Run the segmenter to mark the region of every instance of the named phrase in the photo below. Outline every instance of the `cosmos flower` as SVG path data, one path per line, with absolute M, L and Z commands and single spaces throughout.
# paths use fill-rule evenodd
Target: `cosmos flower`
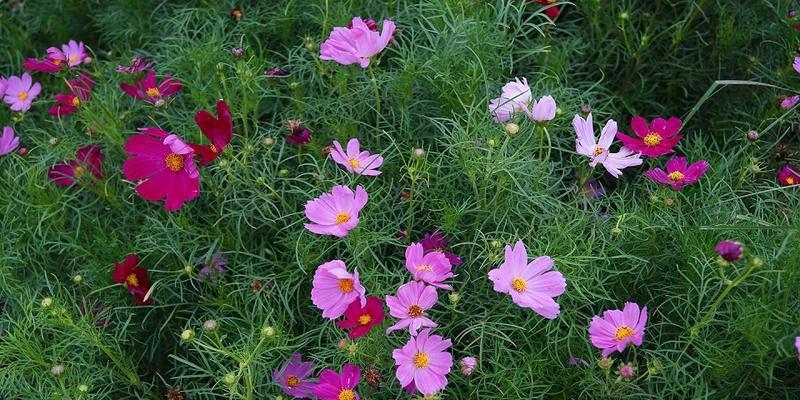
M 577 135 L 576 144 L 576 151 L 580 154 L 589 157 L 591 160 L 590 165 L 593 169 L 598 163 L 602 164 L 609 173 L 616 178 L 622 175 L 621 170 L 628 167 L 641 165 L 642 161 L 639 154 L 634 153 L 630 149 L 623 147 L 616 153 L 610 153 L 610 147 L 617 129 L 617 123 L 613 120 L 609 120 L 603 129 L 598 142 L 595 138 L 592 123 L 592 115 L 590 112 L 585 120 L 576 114 L 572 123 Z
M 800 184 L 800 168 L 793 165 L 789 165 L 785 165 L 778 171 L 777 176 L 778 183 L 782 186 L 790 186 Z
M 462 264 L 462 260 L 455 254 L 447 250 L 449 243 L 449 238 L 445 236 L 439 231 L 436 231 L 432 233 L 425 233 L 423 238 L 420 242 L 425 253 L 436 252 L 443 253 L 454 267 Z
M 344 329 L 349 329 L 348 336 L 351 339 L 356 339 L 365 335 L 375 326 L 379 325 L 384 321 L 385 317 L 383 306 L 383 300 L 377 297 L 371 296 L 366 298 L 366 305 L 362 308 L 359 298 L 353 301 L 344 312 L 344 321 L 337 321 L 336 325 Z
M 559 0 L 528 0 L 528 3 L 535 1 L 542 5 L 549 6 L 545 10 L 546 15 L 553 21 L 557 18 L 560 12 L 560 6 L 550 6 Z
M 640 310 L 639 304 L 626 302 L 622 311 L 617 309 L 605 311 L 602 318 L 599 316 L 594 316 L 589 327 L 589 336 L 592 343 L 595 347 L 602 350 L 602 355 L 607 356 L 616 351 L 621 353 L 629 343 L 639 347 L 642 343 L 647 320 L 647 306 Z
M 354 17 L 351 22 L 352 27 L 335 27 L 328 38 L 320 47 L 320 60 L 334 60 L 342 65 L 359 64 L 362 69 L 369 66 L 371 58 L 379 54 L 387 45 L 392 38 L 395 28 L 394 22 L 390 20 L 384 20 L 381 34 L 371 30 L 361 17 Z
M 101 171 L 101 167 L 104 157 L 100 148 L 97 144 L 91 144 L 78 149 L 76 153 L 76 158 L 54 166 L 48 169 L 48 178 L 55 184 L 59 186 L 71 186 L 85 177 L 91 175 L 91 179 L 100 179 L 104 176 Z
M 40 60 L 29 58 L 22 63 L 22 67 L 27 70 L 33 72 L 43 72 L 51 74 L 55 74 L 63 69 L 68 68 L 68 64 L 66 62 L 66 57 L 62 51 L 54 46 L 47 49 L 47 55 L 44 59 Z
M 406 387 L 411 384 L 424 395 L 429 396 L 445 388 L 448 382 L 446 376 L 450 372 L 453 362 L 452 355 L 445 351 L 453 344 L 450 340 L 438 335 L 430 335 L 430 329 L 424 329 L 416 337 L 412 336 L 402 348 L 395 349 L 392 354 L 397 367 L 396 376 L 402 387 Z
M 181 90 L 182 86 L 178 80 L 173 79 L 171 75 L 167 75 L 160 84 L 157 82 L 154 70 L 149 70 L 144 78 L 134 82 L 133 86 L 127 83 L 120 83 L 120 88 L 127 94 L 135 99 L 144 100 L 159 107 L 164 105 L 167 100 Z
M 683 136 L 678 133 L 682 126 L 682 121 L 675 117 L 671 117 L 667 120 L 660 118 L 655 118 L 649 126 L 647 121 L 640 116 L 635 116 L 631 121 L 631 128 L 637 137 L 631 137 L 619 132 L 616 133 L 616 138 L 623 142 L 626 147 L 645 156 L 653 158 L 674 152 L 673 148 Z
M 798 358 L 800 358 L 800 336 L 797 336 L 795 339 L 795 346 L 797 350 L 798 354 Z
M 333 187 L 331 193 L 324 193 L 319 197 L 307 202 L 305 208 L 305 215 L 313 223 L 307 223 L 303 226 L 313 233 L 324 235 L 333 235 L 339 237 L 345 237 L 349 231 L 357 226 L 359 222 L 359 213 L 368 200 L 368 194 L 361 185 L 356 187 L 355 195 L 349 187 L 338 185 Z
M 649 169 L 644 174 L 653 181 L 669 185 L 675 190 L 681 190 L 684 186 L 696 183 L 704 173 L 708 170 L 709 166 L 708 162 L 704 160 L 696 162 L 687 167 L 687 162 L 685 157 L 674 157 L 666 162 L 666 171 L 659 168 Z
M 452 290 L 452 286 L 442 283 L 446 280 L 455 276 L 451 271 L 452 266 L 447 257 L 443 254 L 439 252 L 433 252 L 425 253 L 422 245 L 418 243 L 414 243 L 406 248 L 405 255 L 405 264 L 407 269 L 411 274 L 415 280 L 424 282 L 430 285 L 446 290 Z
M 19 145 L 19 137 L 16 136 L 13 128 L 9 126 L 5 126 L 3 129 L 3 134 L 0 138 L 0 156 L 8 154 L 14 151 Z
M 273 67 L 265 70 L 264 73 L 265 76 L 273 80 L 276 80 L 281 77 L 287 76 L 289 73 L 285 70 L 281 68 L 277 67 Z
M 550 121 L 555 118 L 557 107 L 555 100 L 552 96 L 546 95 L 531 104 L 530 109 L 526 109 L 525 112 L 530 119 L 539 123 L 542 123 Z
M 303 122 L 298 120 L 288 120 L 287 125 L 290 130 L 290 134 L 286 138 L 287 141 L 291 143 L 299 146 L 310 142 L 312 138 L 312 134 L 311 130 L 303 126 Z
M 127 256 L 122 263 L 115 263 L 115 267 L 113 273 L 113 279 L 115 283 L 124 284 L 139 305 L 144 305 L 152 303 L 152 298 L 145 299 L 146 294 L 150 290 L 151 284 L 147 275 L 147 271 L 138 265 L 138 255 L 134 253 Z
M 340 260 L 333 260 L 320 265 L 315 272 L 312 283 L 311 297 L 313 304 L 323 311 L 322 316 L 329 319 L 336 319 L 343 315 L 347 309 L 354 301 L 359 300 L 361 308 L 366 307 L 365 288 L 360 284 L 358 271 L 354 270 L 352 274 L 348 272 L 345 263 Z
M 4 95 L 4 102 L 12 106 L 9 108 L 14 111 L 24 112 L 29 110 L 34 99 L 38 96 L 41 91 L 41 84 L 37 82 L 33 83 L 31 76 L 27 73 L 23 73 L 22 77 L 10 76 L 7 81 L 6 89 Z
M 547 256 L 541 256 L 528 263 L 528 254 L 523 241 L 518 240 L 513 248 L 507 245 L 505 249 L 505 261 L 498 268 L 491 270 L 488 274 L 489 278 L 494 284 L 494 291 L 511 295 L 513 301 L 520 306 L 529 308 L 544 317 L 550 319 L 555 319 L 560 311 L 560 305 L 555 302 L 554 298 L 564 293 L 566 286 L 566 281 L 560 272 L 551 270 L 554 264 L 552 259 Z
M 146 57 L 133 57 L 128 66 L 118 65 L 116 70 L 118 73 L 129 74 L 135 74 L 151 69 L 155 64 L 155 62 L 147 62 Z
M 333 161 L 345 167 L 348 172 L 361 175 L 376 176 L 382 172 L 377 169 L 383 164 L 383 157 L 379 154 L 372 155 L 367 151 L 361 151 L 358 139 L 354 138 L 348 140 L 346 152 L 338 141 L 334 140 L 333 143 L 334 148 L 330 155 Z
M 360 369 L 355 365 L 347 363 L 342 368 L 341 373 L 337 373 L 333 370 L 327 369 L 322 372 L 319 377 L 319 382 L 314 388 L 314 394 L 321 400 L 359 400 L 360 398 L 355 389 L 360 381 Z
M 781 98 L 780 105 L 781 109 L 788 110 L 792 108 L 799 102 L 800 102 L 800 95 L 793 95 L 795 96 L 790 96 Z
M 71 40 L 67 43 L 62 45 L 61 49 L 64 56 L 66 62 L 69 68 L 73 68 L 85 62 L 88 57 L 83 42 L 76 42 L 75 40 Z
M 397 296 L 386 296 L 386 300 L 391 315 L 400 321 L 386 329 L 386 333 L 401 329 L 408 328 L 411 335 L 413 336 L 417 335 L 418 329 L 423 327 L 434 328 L 439 326 L 428 317 L 426 311 L 431 308 L 438 301 L 438 297 L 435 286 L 427 286 L 424 282 L 412 281 L 398 287 Z
M 529 112 L 529 106 L 532 100 L 532 92 L 525 76 L 522 79 L 518 78 L 505 84 L 502 89 L 501 96 L 490 101 L 489 106 L 489 111 L 496 122 L 505 122 L 512 118 L 519 112 Z
M 90 76 L 82 73 L 78 78 L 69 80 L 66 86 L 68 94 L 61 93 L 54 95 L 54 99 L 60 104 L 53 105 L 49 110 L 49 115 L 56 117 L 63 117 L 71 114 L 77 111 L 82 102 L 88 100 L 91 96 L 91 90 L 93 87 L 93 82 Z
M 215 284 L 217 283 L 219 278 L 222 274 L 227 266 L 228 262 L 223 253 L 218 251 L 214 253 L 210 259 L 206 260 L 197 257 L 194 262 L 202 267 L 198 274 L 198 280 L 203 281 L 209 279 Z
M 794 59 L 793 66 L 794 70 L 798 73 L 800 74 L 800 56 L 796 56 Z
M 741 243 L 733 241 L 720 241 L 715 247 L 715 252 L 723 259 L 728 262 L 735 262 L 742 258 L 743 252 L 743 246 Z
M 285 362 L 280 368 L 274 370 L 272 375 L 274 383 L 280 386 L 284 393 L 295 398 L 301 399 L 306 398 L 310 399 L 314 397 L 314 387 L 316 383 L 312 377 L 314 366 L 314 362 L 302 362 L 302 355 L 298 353 L 294 353 L 289 361 Z
M 216 102 L 216 110 L 217 118 L 214 118 L 209 112 L 204 110 L 198 111 L 195 115 L 195 121 L 203 134 L 212 143 L 208 145 L 202 145 L 190 143 L 196 155 L 200 157 L 199 165 L 203 166 L 207 166 L 219 156 L 232 139 L 233 125 L 231 114 L 227 103 L 221 99 Z

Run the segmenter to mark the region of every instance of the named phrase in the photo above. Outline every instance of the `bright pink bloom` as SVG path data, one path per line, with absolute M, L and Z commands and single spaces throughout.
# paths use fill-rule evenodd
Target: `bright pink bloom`
M 733 241 L 720 241 L 715 247 L 715 252 L 719 254 L 722 259 L 728 262 L 735 262 L 739 260 L 743 256 L 744 247 L 741 243 Z
M 647 320 L 647 306 L 640 310 L 639 304 L 626 302 L 622 311 L 617 309 L 605 311 L 602 318 L 599 316 L 594 316 L 589 327 L 589 336 L 592 343 L 597 348 L 602 350 L 602 355 L 607 356 L 616 351 L 622 352 L 629 343 L 639 347 L 642 343 Z
M 634 153 L 630 149 L 623 147 L 616 153 L 611 153 L 610 148 L 617 130 L 617 123 L 613 120 L 609 120 L 603 129 L 598 142 L 595 138 L 592 123 L 592 115 L 590 112 L 585 120 L 576 114 L 572 123 L 577 135 L 576 144 L 576 151 L 580 154 L 589 157 L 591 160 L 590 165 L 593 169 L 598 163 L 602 164 L 609 173 L 616 178 L 622 175 L 621 170 L 628 167 L 641 165 L 642 161 L 639 154 Z
M 435 287 L 426 285 L 424 282 L 412 281 L 398 287 L 397 296 L 386 296 L 386 301 L 390 311 L 390 315 L 401 320 L 386 329 L 386 333 L 408 327 L 411 335 L 416 337 L 418 329 L 423 327 L 434 328 L 438 326 L 435 322 L 428 318 L 426 311 L 432 307 L 437 302 L 438 298 Z
M 319 197 L 307 202 L 305 208 L 305 214 L 312 223 L 306 223 L 304 227 L 313 233 L 324 235 L 333 235 L 339 237 L 345 237 L 349 231 L 357 226 L 359 222 L 359 213 L 368 200 L 368 195 L 362 186 L 358 186 L 354 194 L 350 188 L 341 185 L 333 186 L 331 193 L 324 193 Z
M 312 284 L 311 298 L 314 305 L 323 310 L 322 316 L 333 320 L 339 318 L 354 301 L 359 300 L 362 308 L 366 307 L 365 288 L 360 284 L 358 271 L 354 270 L 352 274 L 348 272 L 345 263 L 340 260 L 332 260 L 319 266 L 315 272 Z
M 446 376 L 450 372 L 453 362 L 452 355 L 445 351 L 453 344 L 450 340 L 438 335 L 430 335 L 430 329 L 424 329 L 417 337 L 412 336 L 403 347 L 393 351 L 393 357 L 397 367 L 396 376 L 402 387 L 406 387 L 411 384 L 424 395 L 432 395 L 445 388 L 448 382 Z
M 295 398 L 314 398 L 314 387 L 316 383 L 312 377 L 314 366 L 314 362 L 302 362 L 302 355 L 298 353 L 294 353 L 289 361 L 283 364 L 280 369 L 275 369 L 272 375 L 274 383 L 280 386 L 284 393 Z
M 669 185 L 675 190 L 681 190 L 685 185 L 689 185 L 697 182 L 704 173 L 708 170 L 709 166 L 708 162 L 704 160 L 696 162 L 687 167 L 687 160 L 683 157 L 674 157 L 666 162 L 666 171 L 659 168 L 649 169 L 644 174 L 653 181 Z
M 489 106 L 489 111 L 496 122 L 505 122 L 514 117 L 517 113 L 522 112 L 529 113 L 529 106 L 532 100 L 532 93 L 526 78 L 524 76 L 521 81 L 518 77 L 514 81 L 510 81 L 503 86 L 501 96 L 490 101 Z
M 800 56 L 796 56 L 794 59 L 793 66 L 794 70 L 798 73 L 800 74 Z
M 533 101 L 529 110 L 527 108 L 525 111 L 529 118 L 534 121 L 541 123 L 548 122 L 555 118 L 557 107 L 555 100 L 552 96 L 546 95 L 537 101 Z
M 23 62 L 22 67 L 27 70 L 33 72 L 43 72 L 53 74 L 58 72 L 68 67 L 64 53 L 59 49 L 55 47 L 51 47 L 46 50 L 48 54 L 42 61 L 32 58 L 27 59 Z
M 361 175 L 376 176 L 382 172 L 377 169 L 383 164 L 383 157 L 379 154 L 372 155 L 367 151 L 360 151 L 360 145 L 358 139 L 355 138 L 348 140 L 346 152 L 339 142 L 335 140 L 333 142 L 334 149 L 330 154 L 334 162 L 344 166 L 348 172 Z
M 19 137 L 16 136 L 13 128 L 9 126 L 5 126 L 3 129 L 3 134 L 0 138 L 0 156 L 8 154 L 14 151 L 19 145 Z
M 115 263 L 115 267 L 112 276 L 115 283 L 124 283 L 130 294 L 134 296 L 136 303 L 140 305 L 146 305 L 152 303 L 152 298 L 144 299 L 151 287 L 151 284 L 147 275 L 147 271 L 138 265 L 138 255 L 134 253 L 127 256 L 122 263 Z
M 54 99 L 60 103 L 50 107 L 49 113 L 51 116 L 64 117 L 77 111 L 81 103 L 89 99 L 91 95 L 91 90 L 93 86 L 93 82 L 88 74 L 81 74 L 78 78 L 69 80 L 66 86 L 68 93 L 66 94 L 61 93 L 54 95 Z
M 319 377 L 319 382 L 314 388 L 314 394 L 321 400 L 359 400 L 360 398 L 355 389 L 360 380 L 360 369 L 355 365 L 347 363 L 342 368 L 341 374 L 336 373 L 335 370 L 327 369 L 322 372 Z
M 194 200 L 199 194 L 199 173 L 194 162 L 192 148 L 175 135 L 156 128 L 140 128 L 141 134 L 132 135 L 125 145 L 124 151 L 133 155 L 124 162 L 123 171 L 126 178 L 131 181 L 142 181 L 136 187 L 137 193 L 146 200 L 156 202 L 166 198 L 164 208 L 168 211 L 175 211 L 180 209 L 186 201 Z
M 136 74 L 143 71 L 151 69 L 154 66 L 155 62 L 147 62 L 145 57 L 135 57 L 131 59 L 129 66 L 118 65 L 116 70 L 118 73 L 131 74 Z
M 798 354 L 798 358 L 800 358 L 800 336 L 797 336 L 795 339 L 795 346 L 797 350 Z
M 41 90 L 41 86 L 38 82 L 34 83 L 31 77 L 28 73 L 23 73 L 22 77 L 12 76 L 8 78 L 7 86 L 5 91 L 4 102 L 11 105 L 10 110 L 17 111 L 23 112 L 29 110 L 33 100 L 37 97 Z
M 85 61 L 88 56 L 85 50 L 83 42 L 77 42 L 74 40 L 70 40 L 67 44 L 63 44 L 61 49 L 67 62 L 67 65 L 71 68 L 75 67 L 81 64 Z
M 100 148 L 97 144 L 91 144 L 78 149 L 76 153 L 76 159 L 67 161 L 64 163 L 56 165 L 48 169 L 48 178 L 57 185 L 62 186 L 71 186 L 75 184 L 77 180 L 82 179 L 86 173 L 90 173 L 94 179 L 100 179 L 104 176 L 101 171 L 101 167 L 104 157 Z
M 366 305 L 362 307 L 359 298 L 353 301 L 344 312 L 345 319 L 342 321 L 337 321 L 336 325 L 344 329 L 349 329 L 348 337 L 351 339 L 356 339 L 365 335 L 375 326 L 379 325 L 384 321 L 385 317 L 383 306 L 383 300 L 377 297 L 370 296 L 366 298 Z
M 631 137 L 617 131 L 616 137 L 628 148 L 634 151 L 639 152 L 643 155 L 654 158 L 674 152 L 673 148 L 683 136 L 678 134 L 682 126 L 682 121 L 675 117 L 670 117 L 667 121 L 660 117 L 654 119 L 650 125 L 640 116 L 635 116 L 631 121 L 631 128 L 637 137 Z
M 194 150 L 196 155 L 200 156 L 199 164 L 202 166 L 207 166 L 219 156 L 232 139 L 233 125 L 231 113 L 227 104 L 223 99 L 217 101 L 216 108 L 217 118 L 215 119 L 209 112 L 202 110 L 195 114 L 195 121 L 206 138 L 212 141 L 210 145 L 189 144 Z
M 170 75 L 167 75 L 160 84 L 157 82 L 154 71 L 149 70 L 144 78 L 137 81 L 132 85 L 125 83 L 120 83 L 120 88 L 128 95 L 136 99 L 141 99 L 160 107 L 172 96 L 181 90 L 181 83 Z
M 793 108 L 799 101 L 800 103 L 800 95 L 794 95 L 796 96 L 783 97 L 780 102 L 780 107 L 785 110 L 787 110 Z
M 777 177 L 778 183 L 782 186 L 789 186 L 796 185 L 800 184 L 800 168 L 793 165 L 784 165 L 778 172 Z
M 320 60 L 332 60 L 344 65 L 348 65 L 358 63 L 363 69 L 369 66 L 371 57 L 375 56 L 381 52 L 392 38 L 395 28 L 394 22 L 390 20 L 383 20 L 383 28 L 380 34 L 371 30 L 360 17 L 354 17 L 351 22 L 352 28 L 340 27 L 334 27 L 328 39 L 320 46 Z
M 564 293 L 566 286 L 566 281 L 561 273 L 557 271 L 550 271 L 555 263 L 549 256 L 541 256 L 528 263 L 528 254 L 524 244 L 520 239 L 513 247 L 506 245 L 505 250 L 505 261 L 498 268 L 491 270 L 488 274 L 489 278 L 494 284 L 494 291 L 511 295 L 513 301 L 520 306 L 529 308 L 544 317 L 550 319 L 555 319 L 560 311 L 560 305 L 555 302 L 554 298 Z
M 437 252 L 431 252 L 426 254 L 421 244 L 414 243 L 406 248 L 405 255 L 405 263 L 408 270 L 412 275 L 414 280 L 426 282 L 428 284 L 446 290 L 452 290 L 451 286 L 442 282 L 455 276 L 451 271 L 452 266 L 449 260 L 443 253 Z

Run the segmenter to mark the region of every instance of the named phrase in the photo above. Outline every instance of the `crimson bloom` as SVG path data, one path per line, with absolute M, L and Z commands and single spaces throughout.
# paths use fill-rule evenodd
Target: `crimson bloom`
M 29 58 L 22 63 L 22 67 L 27 70 L 33 72 L 42 72 L 54 74 L 68 67 L 66 55 L 61 50 L 55 47 L 51 47 L 47 49 L 47 55 L 44 59 L 40 60 Z
M 199 165 L 206 166 L 216 159 L 230 142 L 232 138 L 233 126 L 231 115 L 228 105 L 223 99 L 217 101 L 216 108 L 217 118 L 214 118 L 208 111 L 202 110 L 195 114 L 195 121 L 206 138 L 212 141 L 210 145 L 189 144 L 200 158 Z
M 650 169 L 644 174 L 653 181 L 669 185 L 675 190 L 680 190 L 686 185 L 696 183 L 704 173 L 708 170 L 709 166 L 708 162 L 704 160 L 696 162 L 687 167 L 687 160 L 683 157 L 674 157 L 666 162 L 666 171 L 659 168 Z
M 311 130 L 303 126 L 303 122 L 298 120 L 288 120 L 287 125 L 290 130 L 290 134 L 286 138 L 287 141 L 293 144 L 298 145 L 302 145 L 310 142 L 312 138 L 312 134 Z
M 104 157 L 100 148 L 97 144 L 91 144 L 78 149 L 76 153 L 76 159 L 67 161 L 49 168 L 48 173 L 48 178 L 57 185 L 62 186 L 72 186 L 87 173 L 91 173 L 95 179 L 100 179 L 104 176 L 101 171 L 101 167 Z
M 336 325 L 344 329 L 350 329 L 348 336 L 352 340 L 366 335 L 373 327 L 381 324 L 385 318 L 383 307 L 383 300 L 374 296 L 370 296 L 366 298 L 366 305 L 362 307 L 359 299 L 354 300 L 348 307 L 344 313 L 345 320 L 341 321 L 337 321 Z
M 659 117 L 654 119 L 650 125 L 640 116 L 635 116 L 631 121 L 631 128 L 637 137 L 631 137 L 617 131 L 616 136 L 627 147 L 636 152 L 640 152 L 644 155 L 653 158 L 674 152 L 673 148 L 683 136 L 678 134 L 682 126 L 682 121 L 675 117 L 670 117 L 667 121 Z
M 168 99 L 175 94 L 180 91 L 182 87 L 180 82 L 168 75 L 158 84 L 153 70 L 149 70 L 144 78 L 134 82 L 134 86 L 123 82 L 119 87 L 128 95 L 136 99 L 144 100 L 159 107 L 165 104 Z
M 556 0 L 535 0 L 542 5 L 549 6 L 545 10 L 546 15 L 552 20 L 555 20 L 558 16 L 560 12 L 560 7 L 558 6 L 550 6 L 558 1 Z M 534 0 L 528 0 L 529 3 L 533 2 Z
M 93 87 L 93 82 L 91 78 L 88 74 L 81 74 L 78 78 L 69 80 L 66 86 L 68 94 L 61 93 L 54 95 L 54 99 L 60 103 L 53 106 L 49 109 L 49 115 L 56 117 L 63 117 L 71 114 L 78 110 L 81 103 L 89 99 L 91 95 L 91 90 Z
M 138 255 L 134 253 L 127 256 L 122 263 L 115 263 L 115 267 L 113 273 L 113 279 L 115 283 L 124 284 L 139 305 L 146 305 L 152 302 L 151 298 L 144 299 L 151 286 L 151 284 L 147 275 L 147 271 L 138 265 Z
M 793 165 L 785 165 L 778 171 L 777 178 L 778 181 L 781 186 L 790 186 L 800 184 L 800 168 Z
M 180 139 L 177 135 L 171 134 L 160 129 L 151 127 L 138 129 L 144 133 L 132 135 L 125 145 L 124 151 L 134 156 L 127 159 L 123 165 L 123 171 L 126 178 L 131 181 L 141 181 L 136 187 L 137 193 L 146 200 L 156 202 L 166 198 L 164 208 L 168 211 L 175 211 L 180 209 L 186 201 L 194 200 L 199 194 L 199 173 L 194 162 L 192 148 Z

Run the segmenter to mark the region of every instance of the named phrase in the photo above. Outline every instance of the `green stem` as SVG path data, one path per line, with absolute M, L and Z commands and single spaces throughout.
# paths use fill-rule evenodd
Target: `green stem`
M 730 292 L 735 287 L 748 277 L 755 267 L 750 261 L 743 272 L 736 278 L 732 281 L 727 281 L 729 282 L 714 302 L 701 320 L 690 329 L 690 337 L 693 338 L 699 334 L 700 329 L 706 325 L 710 319 L 715 313 L 717 309 Z

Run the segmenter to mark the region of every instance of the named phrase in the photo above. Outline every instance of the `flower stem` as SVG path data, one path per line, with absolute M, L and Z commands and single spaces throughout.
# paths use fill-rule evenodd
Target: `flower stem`
M 748 261 L 747 265 L 742 273 L 733 280 L 726 280 L 728 283 L 719 295 L 701 320 L 690 329 L 690 337 L 693 338 L 699 334 L 700 329 L 704 327 L 715 313 L 717 309 L 730 292 L 735 287 L 748 277 L 755 267 L 754 263 Z

